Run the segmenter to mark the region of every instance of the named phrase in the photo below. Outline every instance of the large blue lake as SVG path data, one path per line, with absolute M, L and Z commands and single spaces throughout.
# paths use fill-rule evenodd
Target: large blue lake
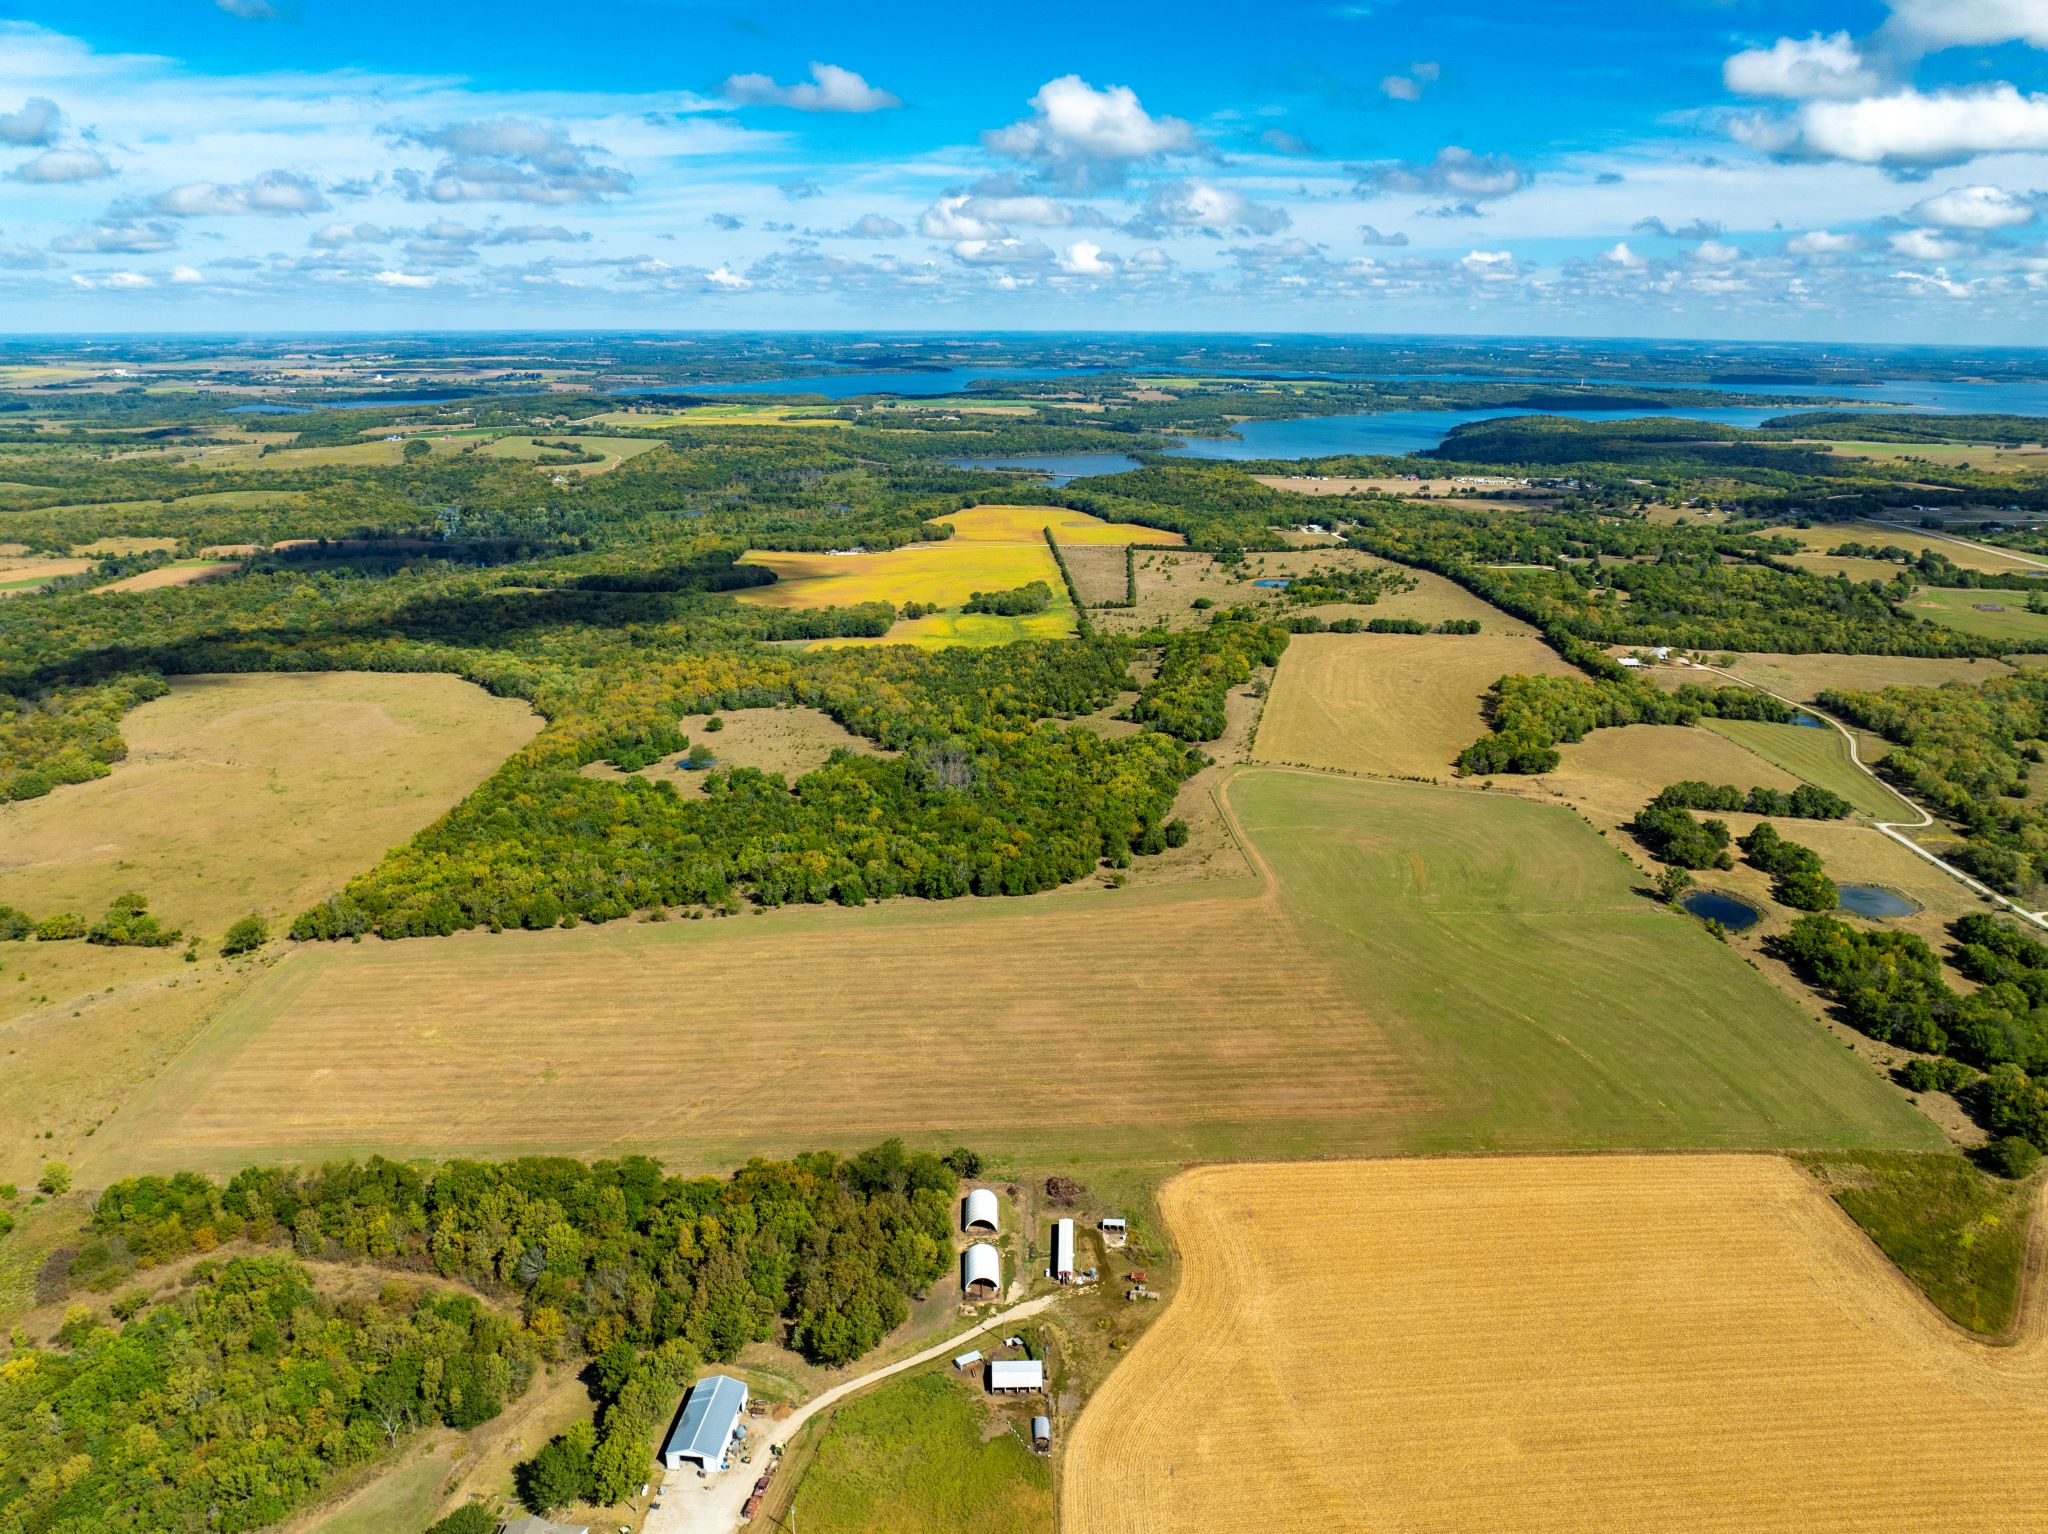
M 1347 455 L 1398 456 L 1434 448 L 1454 426 L 1531 412 L 1497 407 L 1472 410 L 1409 410 L 1243 422 L 1230 438 L 1191 438 L 1169 451 L 1174 456 L 1219 460 L 1292 459 Z M 1734 384 L 1691 384 L 1729 396 L 1731 404 L 1671 412 L 1686 418 L 1748 428 L 1787 412 L 1787 407 L 1736 404 L 1744 395 L 1769 393 L 1853 400 L 1865 408 L 1903 406 L 1941 413 L 2000 413 L 2048 416 L 2048 380 L 2015 382 L 1903 381 L 1851 386 Z M 979 382 L 1056 379 L 1102 373 L 1102 368 L 971 367 L 908 372 L 846 370 L 781 379 L 670 386 L 621 392 L 653 394 L 817 394 L 834 400 L 881 392 L 932 398 L 966 392 Z M 1135 462 L 1122 454 L 1097 452 L 960 460 L 967 467 L 1025 469 L 1049 476 L 1054 483 L 1128 470 Z M 1414 381 L 1431 376 L 1446 382 L 1556 382 L 1560 380 L 1471 375 L 1300 374 L 1363 381 Z M 1651 413 L 1643 410 L 1566 410 L 1548 412 L 1588 421 L 1628 419 Z M 1202 376 L 1262 376 L 1193 368 Z M 1140 373 L 1174 372 L 1174 368 L 1143 368 Z M 1623 386 L 1626 381 L 1587 380 Z

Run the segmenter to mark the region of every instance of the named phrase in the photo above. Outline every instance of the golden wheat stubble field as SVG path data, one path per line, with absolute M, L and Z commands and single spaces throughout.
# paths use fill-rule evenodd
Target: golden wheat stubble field
M 2048 1528 L 2048 1350 L 2036 1311 L 2029 1336 L 2009 1349 L 1973 1343 L 1937 1315 L 1800 1169 L 1775 1157 L 1598 1157 L 1207 1166 L 1170 1182 L 1161 1201 L 1185 1260 L 1181 1291 L 1086 1410 L 1068 1441 L 1061 1521 L 1070 1534 L 1200 1534 L 1224 1526 L 1270 1531 L 1512 1531 L 1521 1534 L 1657 1529 L 1760 1534 L 1959 1534 Z
M 1254 759 L 1378 775 L 1448 778 L 1456 755 L 1487 732 L 1481 701 L 1488 687 L 1505 674 L 1577 675 L 1552 649 L 1532 638 L 1483 633 L 1476 635 L 1307 634 L 1295 636 L 1282 656 L 1254 749 Z

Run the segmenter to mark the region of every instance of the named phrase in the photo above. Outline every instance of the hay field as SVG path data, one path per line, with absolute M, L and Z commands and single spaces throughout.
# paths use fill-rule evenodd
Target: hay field
M 1817 729 L 1805 726 L 1741 720 L 1706 720 L 1700 727 L 1739 745 L 1812 784 L 1831 791 L 1848 800 L 1858 811 L 1879 820 L 1915 821 L 1920 817 L 1894 793 L 1855 765 L 1850 759 L 1847 741 L 1832 727 Z
M 1577 671 L 1537 640 L 1483 633 L 1475 636 L 1310 634 L 1295 637 L 1282 657 L 1254 750 L 1255 760 L 1298 764 L 1358 773 L 1449 778 L 1454 757 L 1488 730 L 1480 706 L 1485 690 L 1505 673 L 1575 675 Z
M 1674 782 L 1695 779 L 1747 788 L 1760 786 L 1788 791 L 1800 785 L 1801 778 L 1721 735 L 1698 727 L 1667 725 L 1630 725 L 1591 731 L 1581 742 L 1559 745 L 1560 765 L 1554 772 L 1525 779 L 1532 787 L 1555 794 L 1584 809 L 1596 820 L 1615 826 L 1630 819 L 1662 788 Z M 1502 787 L 1517 787 L 1515 780 L 1502 780 Z
M 168 564 L 94 588 L 97 593 L 146 591 L 197 583 L 216 578 L 237 567 L 233 560 L 195 558 L 174 561 Z
M 1758 685 L 1799 702 L 1813 702 L 1821 691 L 1832 688 L 1879 689 L 1888 686 L 1938 686 L 1951 681 L 1975 683 L 2012 673 L 2013 667 L 1998 659 L 1958 659 L 1830 654 L 1749 653 L 1735 655 L 1734 664 L 1723 669 L 1735 678 Z M 1714 686 L 1721 680 L 1688 667 L 1659 666 L 1646 669 L 1642 674 L 1659 685 L 1674 689 L 1688 681 Z
M 534 462 L 545 471 L 591 475 L 609 472 L 626 461 L 667 445 L 663 439 L 642 437 L 614 438 L 583 436 L 550 436 L 544 433 L 536 436 L 518 435 L 496 437 L 477 450 L 485 457 Z M 543 445 L 549 441 L 568 441 L 584 451 L 601 455 L 599 462 L 556 465 L 543 462 L 546 458 L 562 456 L 558 451 Z
M 1129 591 L 1125 549 L 1121 546 L 1084 544 L 1062 548 L 1062 556 L 1084 603 L 1092 607 L 1104 603 L 1123 603 Z
M 1906 603 L 1906 610 L 1914 616 L 1967 633 L 2000 640 L 2026 642 L 2048 640 L 2048 615 L 2028 611 L 2029 590 L 1964 589 L 1922 589 Z M 2002 611 L 1984 611 L 1983 607 L 1999 607 Z M 2036 590 L 2048 590 L 2047 583 Z
M 2018 557 L 1995 547 L 1953 537 L 1935 537 L 1922 530 L 1859 521 L 1806 528 L 1779 526 L 1763 530 L 1763 535 L 1789 538 L 1800 542 L 1808 552 L 1793 556 L 1791 562 L 1824 573 L 1847 573 L 1858 579 L 1868 578 L 1869 567 L 1879 570 L 1878 579 L 1889 579 L 1904 567 L 1886 562 L 1829 555 L 1827 551 L 1847 543 L 1901 547 L 1915 554 L 1932 551 L 1962 568 L 1996 574 L 2017 574 L 2029 571 L 2048 574 L 2035 556 Z
M 92 568 L 92 560 L 80 558 L 42 557 L 26 555 L 0 556 L 0 595 L 38 590 L 51 581 L 63 577 L 84 573 Z
M 1059 541 L 1090 547 L 1116 547 L 1135 541 L 1174 541 L 1180 536 L 1130 524 L 1112 523 L 1058 507 L 987 505 L 935 518 L 954 527 L 953 538 L 879 553 L 840 554 L 750 551 L 741 562 L 766 566 L 778 574 L 776 585 L 735 592 L 741 600 L 788 608 L 843 606 L 871 600 L 914 601 L 949 610 L 897 623 L 885 638 L 822 640 L 816 647 L 886 643 L 928 646 L 1001 644 L 1028 638 L 1062 638 L 1075 632 L 1074 607 L 1042 533 L 1048 527 Z M 973 592 L 1011 589 L 1038 579 L 1055 593 L 1046 613 L 1008 617 L 958 612 Z
M 0 899 L 41 916 L 60 909 L 95 915 L 123 890 L 140 889 L 167 920 L 209 938 L 252 910 L 282 918 L 327 893 L 450 807 L 536 731 L 539 721 L 528 708 L 446 675 L 315 674 L 179 677 L 169 696 L 139 706 L 123 722 L 130 753 L 108 777 L 0 807 Z
M 82 1154 L 96 1176 L 169 1164 L 216 1167 L 375 1150 L 403 1154 L 652 1151 L 681 1168 L 905 1132 L 1002 1154 L 1103 1164 L 1407 1150 L 1673 1145 L 1932 1145 L 1925 1121 L 1725 946 L 1632 893 L 1630 867 L 1569 812 L 1506 796 L 1251 769 L 1228 781 L 1227 798 L 1262 876 L 1112 890 L 1082 887 L 1038 898 L 785 911 L 766 916 L 302 948 L 272 968 Z
M 1185 545 L 1184 534 L 1137 524 L 1109 522 L 1086 513 L 1058 507 L 989 504 L 972 507 L 930 519 L 954 527 L 954 541 L 973 543 L 1042 543 L 1046 529 L 1061 544 L 1101 545 L 1148 544 Z
M 1744 1534 L 1996 1534 L 2048 1526 L 2048 1349 L 2039 1330 L 2014 1349 L 1986 1349 L 1946 1324 L 1800 1169 L 1773 1157 L 1709 1157 L 1474 1160 L 1200 1168 L 1168 1183 L 1161 1203 L 1186 1259 L 1181 1292 L 1085 1411 L 1068 1442 L 1061 1525 L 1072 1534 L 1203 1534 L 1224 1525 L 1284 1534 L 1345 1530 L 1608 1534 L 1617 1529 L 1722 1530 Z
M 620 410 L 582 418 L 602 425 L 635 428 L 663 428 L 681 426 L 738 425 L 791 426 L 809 428 L 843 428 L 852 423 L 839 417 L 817 414 L 821 407 L 726 404 L 710 404 L 662 413 Z

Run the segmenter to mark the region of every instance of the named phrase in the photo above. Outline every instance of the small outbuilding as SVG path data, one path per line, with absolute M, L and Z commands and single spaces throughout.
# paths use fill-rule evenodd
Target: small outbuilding
M 1100 1228 L 1106 1244 L 1111 1247 L 1121 1247 L 1126 1244 L 1128 1237 L 1128 1224 L 1126 1219 L 1119 1217 L 1105 1217 L 1100 1222 Z
M 999 1229 L 999 1207 L 995 1193 L 987 1187 L 977 1187 L 966 1195 L 963 1217 L 963 1229 L 968 1232 L 996 1233 Z
M 1000 1257 L 996 1247 L 987 1242 L 976 1242 L 965 1249 L 962 1260 L 962 1275 L 963 1295 L 969 1299 L 992 1298 L 1001 1293 Z
M 1020 1360 L 994 1360 L 987 1367 L 987 1387 L 992 1394 L 1015 1394 L 1042 1391 L 1044 1387 L 1044 1366 L 1041 1360 L 1024 1359 Z
M 1049 1416 L 1036 1414 L 1031 1421 L 1031 1445 L 1036 1452 L 1048 1452 L 1051 1445 L 1052 1428 Z
M 723 1468 L 729 1447 L 738 1431 L 749 1394 L 745 1383 L 729 1375 L 712 1375 L 695 1383 L 663 1451 L 663 1465 L 672 1471 L 692 1462 L 705 1471 Z
M 589 1534 L 588 1526 L 575 1526 L 560 1524 L 534 1516 L 522 1516 L 501 1526 L 500 1534 Z
M 953 1367 L 958 1371 L 963 1371 L 974 1364 L 981 1362 L 984 1356 L 981 1350 L 976 1349 L 959 1355 L 953 1361 Z
M 1051 1276 L 1058 1282 L 1072 1282 L 1077 1272 L 1075 1257 L 1075 1221 L 1070 1218 L 1061 1218 L 1054 1223 L 1053 1234 Z

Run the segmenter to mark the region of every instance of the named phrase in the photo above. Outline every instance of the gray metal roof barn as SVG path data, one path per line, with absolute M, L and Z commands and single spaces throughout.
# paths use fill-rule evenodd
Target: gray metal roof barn
M 669 1469 L 679 1469 L 687 1461 L 694 1461 L 702 1470 L 721 1469 L 749 1395 L 745 1383 L 727 1375 L 713 1375 L 699 1381 L 692 1387 L 686 1404 L 663 1450 L 663 1464 Z

